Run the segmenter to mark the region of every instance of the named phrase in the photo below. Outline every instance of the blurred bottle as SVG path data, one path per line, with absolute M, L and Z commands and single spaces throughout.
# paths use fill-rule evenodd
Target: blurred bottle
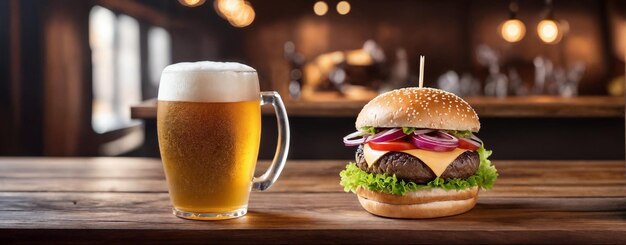
M 492 96 L 503 97 L 507 96 L 508 86 L 508 79 L 506 75 L 501 73 L 499 59 L 500 61 L 500 55 L 495 50 L 490 47 L 486 45 L 479 45 L 477 49 L 477 59 L 480 64 L 488 68 L 489 74 L 486 80 L 484 90 L 484 94 L 488 96 Z
M 284 54 L 284 58 L 288 61 L 289 65 L 289 76 L 290 80 L 288 88 L 290 96 L 292 99 L 296 100 L 300 99 L 303 82 L 303 66 L 305 62 L 304 56 L 296 52 L 295 44 L 291 41 L 289 41 L 284 44 L 283 48 Z
M 533 94 L 544 94 L 557 95 L 565 97 L 572 97 L 578 95 L 578 87 L 586 69 L 586 65 L 582 62 L 577 62 L 567 68 L 559 67 L 554 66 L 552 62 L 538 55 L 533 61 L 535 68 L 535 82 L 533 86 Z

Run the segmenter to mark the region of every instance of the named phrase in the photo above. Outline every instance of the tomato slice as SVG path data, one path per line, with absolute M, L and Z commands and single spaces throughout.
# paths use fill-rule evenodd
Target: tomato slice
M 388 151 L 399 151 L 412 149 L 416 149 L 417 147 L 412 144 L 408 142 L 400 141 L 391 141 L 387 142 L 368 142 L 368 144 L 373 150 Z
M 472 142 L 472 139 L 458 138 L 459 139 L 459 143 L 458 148 L 470 150 L 475 151 L 479 148 L 479 146 L 477 142 Z

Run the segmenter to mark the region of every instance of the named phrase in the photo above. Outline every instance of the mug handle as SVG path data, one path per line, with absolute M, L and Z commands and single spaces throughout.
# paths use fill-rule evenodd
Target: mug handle
M 285 107 L 280 95 L 275 91 L 260 92 L 260 102 L 261 106 L 270 104 L 274 107 L 277 119 L 278 133 L 277 148 L 271 164 L 264 174 L 259 177 L 254 176 L 252 188 L 254 190 L 263 191 L 269 188 L 278 178 L 284 166 L 286 161 L 290 143 L 290 132 L 289 123 Z

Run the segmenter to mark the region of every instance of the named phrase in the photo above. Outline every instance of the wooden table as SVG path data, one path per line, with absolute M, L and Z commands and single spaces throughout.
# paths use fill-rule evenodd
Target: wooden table
M 579 118 L 624 118 L 624 98 L 612 96 L 582 96 L 569 98 L 553 96 L 529 96 L 525 97 L 508 97 L 504 98 L 488 97 L 476 97 L 466 98 L 467 102 L 471 105 L 482 118 Z M 285 101 L 287 111 L 290 116 L 313 117 L 356 117 L 367 101 L 341 101 L 319 102 L 295 101 Z M 131 118 L 156 119 L 156 99 L 146 101 L 131 108 Z M 273 108 L 264 106 L 263 114 L 273 114 Z
M 0 241 L 12 243 L 20 241 L 41 242 L 49 240 L 60 242 L 142 242 L 227 243 L 246 242 L 315 244 L 326 243 L 609 243 L 626 243 L 626 188 L 624 161 L 496 161 L 501 177 L 492 191 L 482 192 L 477 206 L 468 213 L 452 217 L 424 220 L 400 220 L 377 217 L 364 211 L 353 194 L 345 193 L 338 184 L 338 173 L 347 161 L 334 160 L 322 161 L 290 161 L 276 185 L 267 193 L 252 193 L 249 212 L 244 218 L 213 222 L 190 221 L 177 218 L 170 213 L 170 206 L 161 164 L 158 159 L 131 158 L 0 158 Z

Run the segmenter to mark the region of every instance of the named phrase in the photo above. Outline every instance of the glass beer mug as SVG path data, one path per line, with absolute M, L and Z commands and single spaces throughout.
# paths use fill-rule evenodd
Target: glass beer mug
M 277 92 L 260 92 L 257 73 L 253 68 L 237 63 L 204 62 L 180 63 L 168 66 L 162 72 L 158 95 L 157 122 L 158 140 L 174 214 L 179 217 L 189 219 L 209 220 L 234 218 L 246 215 L 250 190 L 266 190 L 276 181 L 284 166 L 288 152 L 290 136 L 287 115 L 281 98 Z M 270 166 L 262 176 L 253 177 L 259 149 L 261 129 L 261 105 L 270 104 L 274 107 L 277 116 L 279 137 L 276 153 Z

